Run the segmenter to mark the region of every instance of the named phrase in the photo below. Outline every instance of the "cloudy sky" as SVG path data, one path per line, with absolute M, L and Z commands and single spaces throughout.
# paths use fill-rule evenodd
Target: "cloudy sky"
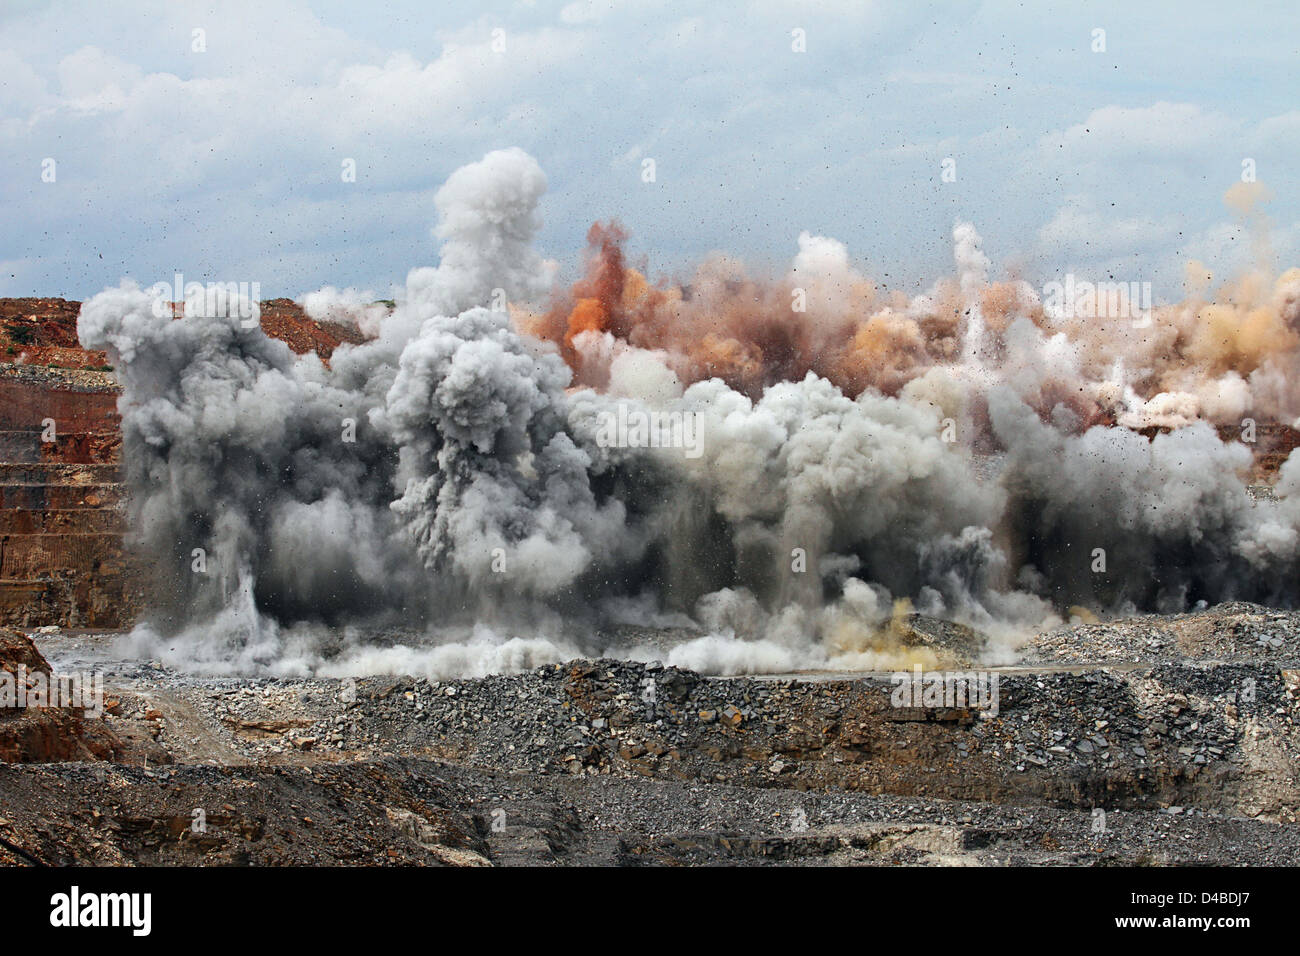
M 0 295 L 87 296 L 128 276 L 147 286 L 183 271 L 187 280 L 259 281 L 265 297 L 300 294 L 327 284 L 388 291 L 411 267 L 435 262 L 432 195 L 450 171 L 492 149 L 516 144 L 536 156 L 549 177 L 540 250 L 572 272 L 591 221 L 618 216 L 653 275 L 676 273 L 710 250 L 727 250 L 761 270 L 786 266 L 804 229 L 841 239 L 870 276 L 912 291 L 953 270 L 951 232 L 956 218 L 974 221 L 997 273 L 1014 272 L 1040 285 L 1065 270 L 1155 282 L 1157 295 L 1177 296 L 1183 260 L 1199 257 L 1222 274 L 1241 267 L 1253 255 L 1247 230 L 1221 200 L 1249 160 L 1275 197 L 1265 208 L 1276 265 L 1300 264 L 1299 15 L 1293 2 L 1201 3 L 825 2 L 467 2 L 300 0 L 44 3 L 6 0 L 0 8 Z M 943 182 L 943 161 L 951 158 L 956 181 Z M 654 160 L 655 182 L 642 181 L 646 159 Z M 807 50 L 795 52 L 794 30 L 803 30 Z M 356 182 L 343 181 L 347 160 L 355 161 Z

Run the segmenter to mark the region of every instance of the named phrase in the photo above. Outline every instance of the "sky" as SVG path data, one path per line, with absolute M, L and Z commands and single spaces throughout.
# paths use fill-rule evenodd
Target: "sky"
M 996 277 L 1013 274 L 1039 286 L 1064 274 L 1153 283 L 1157 299 L 1177 298 L 1189 258 L 1225 277 L 1263 258 L 1272 269 L 1300 264 L 1300 9 L 1292 2 L 1217 3 L 805 2 L 447 2 L 324 0 L 86 3 L 3 0 L 0 19 L 0 294 L 85 298 L 128 277 L 146 287 L 182 272 L 187 281 L 258 282 L 264 299 L 347 285 L 389 296 L 411 268 L 437 262 L 433 195 L 450 172 L 494 149 L 518 145 L 536 157 L 548 177 L 538 249 L 573 276 L 592 221 L 618 218 L 630 233 L 629 250 L 653 277 L 680 277 L 713 250 L 740 257 L 755 273 L 787 269 L 803 230 L 840 239 L 860 269 L 887 287 L 914 292 L 953 272 L 952 229 L 958 219 L 975 223 Z M 1245 222 L 1222 199 L 1248 166 L 1273 196 L 1257 221 Z

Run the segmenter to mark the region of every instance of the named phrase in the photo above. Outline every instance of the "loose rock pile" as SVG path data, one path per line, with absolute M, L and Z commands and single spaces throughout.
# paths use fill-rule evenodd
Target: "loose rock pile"
M 381 861 L 436 863 L 966 862 L 1293 863 L 1299 861 L 1300 672 L 1293 642 L 1295 615 L 1231 604 L 1191 615 L 1079 626 L 1041 635 L 1027 654 L 1038 663 L 997 670 L 996 709 L 955 701 L 897 706 L 891 675 L 713 679 L 661 664 L 592 659 L 474 680 L 375 677 L 352 680 L 195 678 L 142 662 L 102 662 L 114 702 L 107 721 L 126 749 L 90 799 L 81 766 L 2 769 L 0 782 L 26 817 L 0 836 L 44 859 L 184 862 Z M 220 833 L 197 841 L 181 825 L 184 802 L 207 808 Z M 88 798 L 101 817 L 58 828 L 43 822 Z M 76 658 L 88 645 L 43 636 L 49 651 Z
M 23 697 L 36 688 L 38 679 L 48 687 L 52 668 L 29 637 L 14 629 L 0 627 L 0 679 L 6 683 L 0 688 L 0 762 L 18 763 L 78 760 L 103 760 L 121 756 L 124 751 L 123 744 L 102 719 L 87 715 L 83 709 L 24 706 L 25 701 L 19 699 L 18 684 L 23 684 Z M 7 693 L 12 693 L 12 699 L 5 699 Z

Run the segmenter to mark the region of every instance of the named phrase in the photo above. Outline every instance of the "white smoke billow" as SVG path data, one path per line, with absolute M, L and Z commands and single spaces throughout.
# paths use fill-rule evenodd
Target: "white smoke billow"
M 179 321 L 155 316 L 150 295 L 127 281 L 84 304 L 78 330 L 85 347 L 108 350 L 118 371 L 134 542 L 157 566 L 156 607 L 127 640 L 132 651 L 212 673 L 475 675 L 594 654 L 659 658 L 712 673 L 896 666 L 903 658 L 886 637 L 897 600 L 1004 638 L 1044 625 L 1073 604 L 1104 611 L 1177 608 L 1236 597 L 1293 605 L 1300 534 L 1300 464 L 1286 463 L 1275 501 L 1250 502 L 1241 474 L 1251 455 L 1199 423 L 1149 440 L 1124 428 L 1081 428 L 1064 404 L 1046 418 L 1035 411 L 1052 380 L 1079 374 L 1087 349 L 1018 318 L 1005 324 L 995 356 L 984 354 L 979 307 L 972 307 L 959 361 L 918 374 L 894 397 L 866 387 L 855 399 L 812 371 L 748 397 L 715 377 L 683 387 L 669 355 L 590 330 L 573 341 L 609 378 L 604 389 L 570 388 L 574 375 L 555 344 L 518 332 L 505 305 L 535 302 L 551 289 L 556 269 L 532 248 L 546 178 L 530 155 L 511 148 L 456 171 L 436 196 L 440 264 L 412 270 L 395 309 L 376 308 L 372 294 L 327 289 L 303 299 L 313 316 L 355 322 L 370 338 L 336 350 L 329 365 L 198 304 Z M 694 459 L 673 448 L 601 446 L 601 421 L 618 403 L 699 416 L 703 453 Z M 793 272 L 828 309 L 842 287 L 862 285 L 841 243 L 803 234 Z M 990 269 L 972 226 L 954 230 L 962 295 L 973 302 Z M 641 638 L 607 637 L 637 622 L 695 629 L 667 651 Z M 945 439 L 946 418 L 963 434 L 972 406 L 988 416 L 978 467 L 970 438 Z M 1195 399 L 1240 405 L 1239 380 Z M 1195 418 L 1177 399 L 1166 399 L 1151 412 Z M 1091 568 L 1096 549 L 1106 553 L 1106 573 Z

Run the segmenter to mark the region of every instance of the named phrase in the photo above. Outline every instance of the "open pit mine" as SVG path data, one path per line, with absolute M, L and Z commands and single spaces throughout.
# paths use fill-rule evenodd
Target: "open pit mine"
M 803 233 L 788 274 L 764 278 L 719 255 L 683 279 L 651 281 L 617 222 L 595 224 L 577 282 L 563 287 L 531 245 L 546 177 L 527 153 L 503 149 L 455 172 L 438 194 L 440 265 L 413 269 L 398 299 L 328 288 L 296 300 L 246 301 L 217 288 L 123 283 L 85 301 L 0 299 L 0 861 L 14 865 L 231 864 L 627 865 L 1022 864 L 1300 864 L 1300 457 L 1300 269 L 1222 279 L 1191 263 L 1185 300 L 1170 304 L 1070 277 L 1040 291 L 1021 279 L 996 280 L 971 223 L 953 229 L 956 273 L 909 297 L 859 274 L 839 241 Z

